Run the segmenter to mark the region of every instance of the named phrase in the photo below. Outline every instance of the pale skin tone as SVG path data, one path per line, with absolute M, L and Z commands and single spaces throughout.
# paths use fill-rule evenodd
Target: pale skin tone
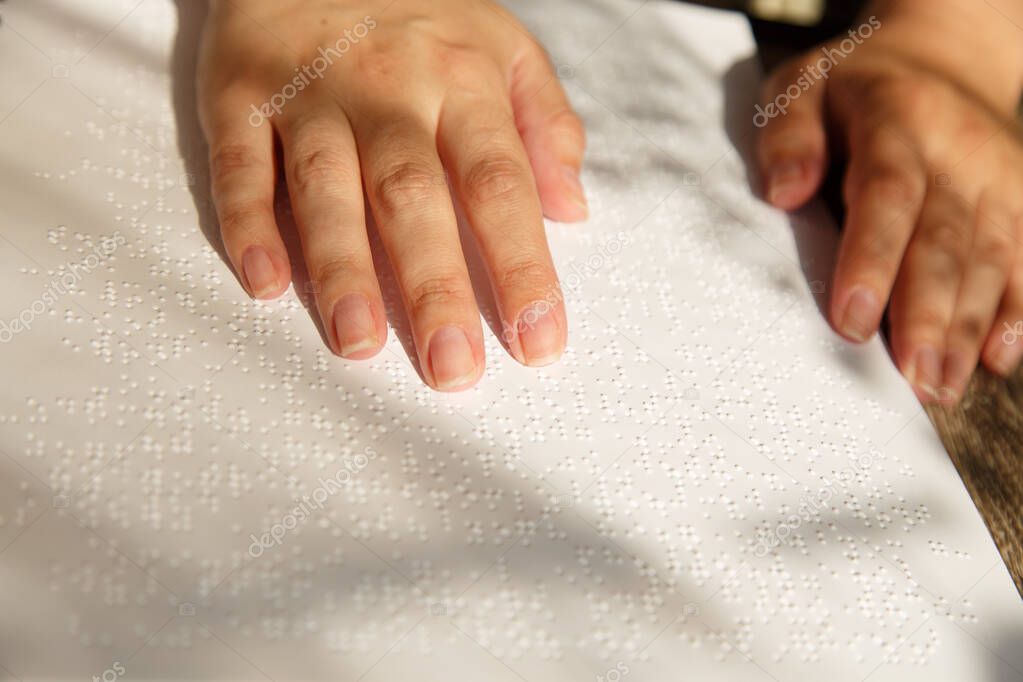
M 371 214 L 402 293 L 424 381 L 437 390 L 461 390 L 474 385 L 484 371 L 483 330 L 457 232 L 454 205 L 462 208 L 487 267 L 509 354 L 525 365 L 553 363 L 565 349 L 568 322 L 544 232 L 543 217 L 562 222 L 582 221 L 588 214 L 579 178 L 585 135 L 542 49 L 506 10 L 488 0 L 213 0 L 203 42 L 199 87 L 201 118 L 211 151 L 212 188 L 225 248 L 243 286 L 255 298 L 272 299 L 285 291 L 292 276 L 272 208 L 277 165 L 285 178 L 324 330 L 334 353 L 356 361 L 374 356 L 386 341 L 386 321 L 366 226 Z M 1023 140 L 1013 118 L 1023 79 L 1023 1 L 980 2 L 973 0 L 887 0 L 868 8 L 882 27 L 758 132 L 758 155 L 766 199 L 783 210 L 797 209 L 815 194 L 834 150 L 849 158 L 844 190 L 848 213 L 832 288 L 829 319 L 839 334 L 856 343 L 872 337 L 889 303 L 893 351 L 900 368 L 923 401 L 957 402 L 978 360 L 1002 375 L 1014 370 L 1023 354 L 1023 340 L 1007 344 L 1002 332 L 1023 319 Z M 765 85 L 764 102 L 771 101 L 822 55 L 815 50 L 776 71 Z M 312 78 L 308 68 L 347 35 L 343 56 Z M 270 101 L 281 105 L 262 117 L 252 112 Z M 303 72 L 302 89 L 283 89 Z
M 371 211 L 401 291 L 425 382 L 437 390 L 461 390 L 476 383 L 484 369 L 483 328 L 459 239 L 453 198 L 464 210 L 488 270 L 510 354 L 524 364 L 538 366 L 558 360 L 567 340 L 567 323 L 559 285 L 545 237 L 543 216 L 566 223 L 586 218 L 587 209 L 579 177 L 585 136 L 543 50 L 504 8 L 484 0 L 376 1 L 278 0 L 213 1 L 202 47 L 199 92 L 202 124 L 211 150 L 212 191 L 226 251 L 244 286 L 255 298 L 276 298 L 286 289 L 292 276 L 272 208 L 275 173 L 274 135 L 281 141 L 281 161 L 323 327 L 334 351 L 347 359 L 367 359 L 381 350 L 386 338 L 386 319 L 367 234 L 367 211 Z M 249 121 L 253 104 L 260 106 L 296 77 L 295 66 L 316 64 L 321 46 L 343 50 L 323 72 L 266 119 Z
M 847 213 L 831 291 L 829 320 L 837 331 L 852 342 L 864 342 L 876 332 L 888 304 L 892 350 L 897 364 L 923 402 L 958 403 L 978 362 L 1001 376 L 1014 371 L 1023 353 L 1023 341 L 1005 332 L 1023 322 L 1023 138 L 1015 120 L 1023 79 L 1023 4 L 1017 0 L 986 3 L 973 0 L 890 0 L 872 3 L 863 19 L 874 17 L 881 26 L 792 104 L 787 114 L 771 120 L 759 133 L 758 156 L 767 199 L 781 209 L 797 209 L 814 195 L 823 178 L 830 153 L 838 152 L 847 158 L 843 190 Z M 764 102 L 771 101 L 823 55 L 818 48 L 780 67 L 764 85 Z M 828 44 L 835 49 L 845 35 Z

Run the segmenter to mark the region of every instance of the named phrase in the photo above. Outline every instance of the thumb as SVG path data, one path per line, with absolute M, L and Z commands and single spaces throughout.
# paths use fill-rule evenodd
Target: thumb
M 511 99 L 517 125 L 533 170 L 544 214 L 550 219 L 562 222 L 572 222 L 586 219 L 588 212 L 585 196 L 579 177 L 585 146 L 585 132 L 581 121 L 572 108 L 547 56 L 537 43 L 531 43 L 529 49 L 521 56 L 514 69 L 511 90 Z
M 811 58 L 820 56 L 820 52 L 814 51 L 786 63 L 774 71 L 766 81 L 762 90 L 761 104 L 756 108 L 754 123 L 759 130 L 756 143 L 757 159 L 764 182 L 764 196 L 770 204 L 785 210 L 794 210 L 805 204 L 815 193 L 823 180 L 827 163 L 827 147 L 824 114 L 824 96 L 827 72 L 818 69 Z

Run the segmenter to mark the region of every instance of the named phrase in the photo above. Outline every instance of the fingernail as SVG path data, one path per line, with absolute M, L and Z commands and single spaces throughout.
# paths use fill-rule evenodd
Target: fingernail
M 445 326 L 435 332 L 430 341 L 428 354 L 431 371 L 437 390 L 451 390 L 469 384 L 477 375 L 477 368 L 471 344 L 465 332 L 460 328 L 453 326 Z
M 266 298 L 278 290 L 279 284 L 276 271 L 272 261 L 266 250 L 258 246 L 253 246 L 246 251 L 243 257 L 243 271 L 249 287 L 250 293 L 256 299 Z
M 584 191 L 580 180 L 578 171 L 572 166 L 566 165 L 562 167 L 562 173 L 568 192 L 568 196 L 581 211 L 580 219 L 585 219 L 589 213 Z
M 938 400 L 941 396 L 938 389 L 941 382 L 941 359 L 938 353 L 933 347 L 925 346 L 918 350 L 906 372 L 906 377 L 910 384 L 916 388 L 925 397 L 931 400 Z
M 340 355 L 346 358 L 352 358 L 378 346 L 379 340 L 376 331 L 376 325 L 368 299 L 364 295 L 357 293 L 349 293 L 341 298 L 334 307 L 334 324 L 337 336 Z
M 539 301 L 526 308 L 519 316 L 516 328 L 525 363 L 530 366 L 542 366 L 550 364 L 559 359 L 562 353 L 561 342 L 562 336 L 560 326 L 556 318 L 554 307 L 546 301 Z
M 1009 375 L 1014 369 L 1018 363 L 1020 351 L 1017 347 L 1019 340 L 1015 339 L 1012 344 L 1007 344 L 1000 340 L 989 355 L 988 361 L 992 369 L 998 374 L 1004 377 Z
M 797 161 L 787 161 L 779 164 L 771 169 L 768 177 L 767 188 L 768 186 L 767 197 L 770 204 L 777 205 L 791 205 L 797 200 L 795 192 L 804 176 L 804 165 Z
M 865 287 L 857 287 L 850 296 L 846 305 L 841 324 L 842 333 L 851 339 L 861 343 L 867 341 L 878 327 L 882 311 L 879 299 L 875 292 Z
M 959 352 L 951 351 L 946 354 L 944 365 L 944 374 L 943 385 L 938 389 L 940 402 L 957 402 L 964 393 L 973 369 L 968 363 L 967 356 Z

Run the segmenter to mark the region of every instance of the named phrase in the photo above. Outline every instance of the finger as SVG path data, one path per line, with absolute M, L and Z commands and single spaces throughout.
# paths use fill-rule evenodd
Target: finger
M 853 136 L 851 158 L 845 182 L 846 219 L 836 264 L 830 307 L 830 319 L 836 330 L 846 338 L 855 342 L 865 342 L 876 332 L 901 264 L 904 253 L 919 217 L 926 190 L 926 169 L 915 153 L 890 129 L 881 127 L 871 133 Z
M 339 108 L 332 107 L 296 112 L 286 117 L 280 125 L 286 175 L 293 209 L 320 316 L 334 351 L 345 358 L 364 359 L 378 353 L 386 338 L 386 315 L 374 267 L 366 229 L 364 201 L 355 140 L 347 119 Z
M 1016 261 L 1012 270 L 994 322 L 984 345 L 982 356 L 984 364 L 993 372 L 1002 376 L 1007 376 L 1015 370 L 1023 357 L 1023 249 L 1017 249 Z M 1015 223 L 1018 231 L 1021 222 L 1017 216 Z
M 454 185 L 485 260 L 501 314 L 505 340 L 512 354 L 519 362 L 533 366 L 549 364 L 559 358 L 565 346 L 566 320 L 561 293 L 545 236 L 541 211 L 528 158 L 515 128 L 509 121 L 510 108 L 500 106 L 500 90 L 489 92 L 482 86 L 482 91 L 472 96 L 456 96 L 446 102 L 438 130 L 439 145 L 445 165 L 452 173 Z
M 947 396 L 949 389 L 942 384 L 946 341 L 971 244 L 973 211 L 946 188 L 933 185 L 927 195 L 917 228 L 905 254 L 892 297 L 891 315 L 893 351 L 899 366 L 922 402 L 933 402 Z
M 273 134 L 270 124 L 265 120 L 255 127 L 247 119 L 248 103 L 259 99 L 225 93 L 203 111 L 203 125 L 210 149 L 211 191 L 217 214 L 225 250 L 232 264 L 250 295 L 258 299 L 275 298 L 285 291 L 291 280 L 290 263 L 274 216 L 274 191 L 276 174 L 273 147 Z
M 990 331 L 1016 257 L 1017 243 L 1010 210 L 993 200 L 986 200 L 978 207 L 972 247 L 963 277 L 946 343 L 943 384 L 949 389 L 944 398 L 949 402 L 955 402 L 964 394 L 969 378 L 976 366 L 982 345 Z
M 545 52 L 536 43 L 530 43 L 513 72 L 511 90 L 514 117 L 531 164 L 544 214 L 553 220 L 564 222 L 584 220 L 589 213 L 580 178 L 580 173 L 585 146 L 585 133 L 581 121 L 572 108 Z
M 480 318 L 460 244 L 454 210 L 436 147 L 433 124 L 414 115 L 396 116 L 392 106 L 379 108 L 379 114 L 362 116 L 355 124 L 355 132 L 370 203 L 379 228 L 381 239 L 393 265 L 410 319 L 421 367 L 428 384 L 439 390 L 452 391 L 467 388 L 477 381 L 485 366 Z
M 754 123 L 758 130 L 756 150 L 761 174 L 764 179 L 764 195 L 771 204 L 786 210 L 796 210 L 812 197 L 822 182 L 827 164 L 827 151 L 823 101 L 825 84 L 810 58 L 801 57 L 780 67 L 767 79 L 762 90 L 761 101 L 754 116 Z

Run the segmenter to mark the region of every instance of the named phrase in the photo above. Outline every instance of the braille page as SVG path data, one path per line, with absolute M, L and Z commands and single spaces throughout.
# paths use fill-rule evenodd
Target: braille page
M 372 361 L 351 364 L 330 354 L 307 307 L 314 290 L 302 277 L 281 301 L 249 301 L 218 253 L 192 96 L 198 0 L 36 0 L 0 4 L 0 203 L 2 207 L 0 332 L 5 384 L 0 403 L 0 674 L 3 680 L 462 680 L 527 681 L 1005 681 L 1023 679 L 1023 607 L 993 543 L 931 426 L 878 340 L 856 348 L 837 338 L 822 318 L 836 230 L 819 209 L 791 219 L 754 198 L 742 155 L 749 147 L 757 72 L 749 29 L 740 17 L 668 2 L 614 0 L 521 1 L 512 7 L 547 46 L 590 135 L 585 172 L 593 217 L 583 226 L 547 226 L 571 320 L 570 344 L 562 362 L 540 370 L 518 366 L 488 330 L 487 372 L 476 389 L 454 396 L 425 389 L 409 356 L 407 326 L 389 273 L 382 275 L 393 324 L 387 348 Z M 492 324 L 492 305 L 481 287 L 481 305 Z

